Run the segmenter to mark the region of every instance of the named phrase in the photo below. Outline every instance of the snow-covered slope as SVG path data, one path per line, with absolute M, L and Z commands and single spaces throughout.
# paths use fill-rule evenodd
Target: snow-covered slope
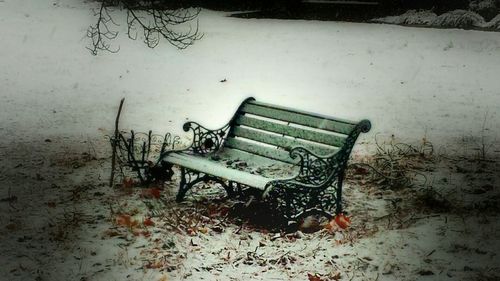
M 500 39 L 496 33 L 472 31 L 421 29 L 386 25 L 284 20 L 248 20 L 224 17 L 223 13 L 203 10 L 199 19 L 204 38 L 183 52 L 164 43 L 152 51 L 139 41 L 126 40 L 124 19 L 119 10 L 114 13 L 122 36 L 114 43 L 122 48 L 118 54 L 103 53 L 94 58 L 85 48 L 89 42 L 85 36 L 86 28 L 95 21 L 89 8 L 95 7 L 95 2 L 44 0 L 5 0 L 0 3 L 0 90 L 2 135 L 21 134 L 25 137 L 56 134 L 81 135 L 98 135 L 98 128 L 111 129 L 118 101 L 122 96 L 127 98 L 122 127 L 127 129 L 181 132 L 180 127 L 186 118 L 205 121 L 209 126 L 218 126 L 228 119 L 240 101 L 249 95 L 265 101 L 341 117 L 355 119 L 370 118 L 374 129 L 364 139 L 371 140 L 376 132 L 411 139 L 426 137 L 439 146 L 459 145 L 461 137 L 480 134 L 485 114 L 487 118 L 488 137 L 498 137 L 498 132 L 492 130 L 500 127 L 500 117 L 497 113 L 500 95 L 500 85 L 497 80 L 500 62 Z

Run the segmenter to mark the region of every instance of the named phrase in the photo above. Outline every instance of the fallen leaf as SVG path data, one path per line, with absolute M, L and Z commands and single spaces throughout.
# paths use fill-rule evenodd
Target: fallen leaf
M 162 268 L 164 265 L 165 264 L 161 261 L 153 261 L 151 262 L 151 261 L 149 262 L 144 265 L 145 268 L 150 269 L 155 269 Z
M 147 237 L 151 236 L 151 233 L 149 231 L 145 231 L 138 229 L 133 229 L 132 232 L 133 235 L 136 236 L 141 236 L 141 235 L 145 237 Z
M 317 274 L 312 274 L 308 273 L 307 276 L 308 274 L 308 280 L 311 281 L 323 281 L 319 275 Z
M 207 227 L 201 227 L 197 229 L 199 230 L 198 231 L 204 234 L 207 234 L 209 230 Z
M 350 218 L 346 216 L 342 213 L 339 214 L 335 216 L 335 221 L 338 226 L 343 229 L 344 229 L 348 228 L 351 224 L 351 222 Z
M 152 220 L 151 218 L 147 218 L 143 221 L 143 225 L 146 226 L 154 226 L 155 224 Z
M 324 228 L 330 233 L 333 233 L 339 230 L 339 227 L 333 218 L 332 220 L 330 220 L 325 226 L 324 224 Z
M 157 199 L 161 197 L 161 190 L 158 188 L 148 188 L 141 191 L 141 197 L 146 198 L 153 198 Z
M 132 228 L 138 226 L 138 221 L 132 219 L 130 215 L 124 214 L 120 214 L 122 215 L 118 215 L 115 219 L 115 223 L 118 225 L 127 227 Z
M 56 207 L 56 203 L 54 202 L 47 202 L 47 206 L 51 208 L 55 208 Z
M 161 193 L 160 189 L 156 188 L 152 188 L 154 189 L 151 189 L 151 194 L 152 194 L 154 198 L 160 198 L 161 194 Z
M 134 182 L 132 178 L 129 178 L 127 177 L 123 179 L 122 183 L 122 187 L 125 189 L 129 189 L 133 187 L 134 186 Z
M 192 228 L 188 228 L 187 230 L 187 234 L 191 236 L 197 235 L 195 234 L 197 233 L 196 229 Z
M 126 226 L 130 225 L 131 218 L 130 215 L 119 215 L 115 218 L 115 222 L 117 225 Z

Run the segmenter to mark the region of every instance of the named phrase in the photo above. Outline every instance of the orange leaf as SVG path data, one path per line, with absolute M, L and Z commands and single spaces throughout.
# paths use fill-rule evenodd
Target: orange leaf
M 348 228 L 351 224 L 351 222 L 350 218 L 346 216 L 342 213 L 341 213 L 335 217 L 335 221 L 338 226 L 343 229 L 344 229 Z
M 333 233 L 338 230 L 338 226 L 333 218 L 332 220 L 331 220 L 325 225 L 324 226 L 324 227 L 329 233 Z
M 132 178 L 125 177 L 123 180 L 122 185 L 123 188 L 125 189 L 129 189 L 133 187 L 134 186 L 134 182 Z
M 164 265 L 165 264 L 161 261 L 152 261 L 154 262 L 149 262 L 143 267 L 150 269 L 155 269 L 162 268 Z
M 308 273 L 307 276 L 308 274 L 308 280 L 311 281 L 323 281 L 319 275 L 317 274 L 312 274 Z
M 160 199 L 161 193 L 160 189 L 156 188 L 152 188 L 151 190 L 151 194 L 154 198 L 158 199 L 159 197 Z
M 155 198 L 157 199 L 161 197 L 161 190 L 158 188 L 147 188 L 149 189 L 145 189 L 141 192 L 141 196 L 145 198 Z
M 191 236 L 197 235 L 195 234 L 197 233 L 196 229 L 192 228 L 188 228 L 187 230 L 187 234 Z
M 136 227 L 139 225 L 139 221 L 135 220 L 131 220 L 130 226 L 131 228 Z
M 146 226 L 154 226 L 155 224 L 152 220 L 151 218 L 147 218 L 143 221 L 143 225 Z
M 116 224 L 122 226 L 130 226 L 131 222 L 131 218 L 130 215 L 125 215 L 121 214 L 123 215 L 118 215 L 115 219 Z
M 116 224 L 122 226 L 128 227 L 131 228 L 135 227 L 139 225 L 139 222 L 135 220 L 132 219 L 130 215 L 124 214 L 120 215 L 118 215 L 115 219 Z

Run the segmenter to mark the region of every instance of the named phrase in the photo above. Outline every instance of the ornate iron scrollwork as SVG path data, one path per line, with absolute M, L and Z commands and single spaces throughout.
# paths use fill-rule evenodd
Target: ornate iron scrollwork
M 308 184 L 313 185 L 322 185 L 326 183 L 331 177 L 332 171 L 338 170 L 338 163 L 336 160 L 338 153 L 331 157 L 322 157 L 310 151 L 303 147 L 296 147 L 290 151 L 290 157 L 293 159 L 299 158 L 300 162 L 299 163 L 300 165 L 299 174 L 292 180 L 298 183 Z
M 231 182 L 226 182 L 220 178 L 216 177 L 200 172 L 183 167 L 181 167 L 181 179 L 178 194 L 177 192 L 176 201 L 181 202 L 188 191 L 195 185 L 201 182 L 205 182 L 212 181 L 222 186 L 230 197 L 234 196 L 235 192 L 237 191 L 237 187 Z
M 342 184 L 349 157 L 356 140 L 361 132 L 367 133 L 371 127 L 371 123 L 367 120 L 363 120 L 356 125 L 346 139 L 344 144 L 340 150 L 330 155 L 324 156 L 318 155 L 303 147 L 296 147 L 290 151 L 290 157 L 294 159 L 299 158 L 300 169 L 298 174 L 292 179 L 271 181 L 266 188 L 264 196 L 268 201 L 272 201 L 281 212 L 289 219 L 296 219 L 302 216 L 312 213 L 320 213 L 331 218 L 334 209 L 337 214 L 342 212 Z
M 187 133 L 190 129 L 193 133 L 193 139 L 192 143 L 188 149 L 197 154 L 202 154 L 202 155 L 217 151 L 221 148 L 223 143 L 227 136 L 230 127 L 229 123 L 220 129 L 212 130 L 208 129 L 199 124 L 195 122 L 186 122 L 183 126 L 183 130 Z
M 176 146 L 180 144 L 180 137 L 172 136 L 169 132 L 165 136 L 152 134 L 152 130 L 147 133 L 137 133 L 132 130 L 129 134 L 122 132 L 118 134 L 118 139 L 111 138 L 111 141 L 117 150 L 120 167 L 129 167 L 132 171 L 136 172 L 137 176 L 143 185 L 156 180 L 162 181 L 166 180 L 170 180 L 173 174 L 172 165 L 162 160 L 161 156 L 169 150 L 173 150 Z
M 273 205 L 275 210 L 281 214 L 286 218 L 290 220 L 297 220 L 310 214 L 320 214 L 329 218 L 333 217 L 333 211 L 337 205 L 336 189 L 333 185 L 329 185 L 324 188 L 312 188 L 309 186 L 299 184 L 279 182 L 275 182 L 272 189 L 264 199 Z

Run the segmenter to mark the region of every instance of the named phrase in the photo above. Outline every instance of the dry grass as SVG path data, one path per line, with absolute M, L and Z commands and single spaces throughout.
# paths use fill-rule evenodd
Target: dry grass
M 347 176 L 350 179 L 359 180 L 361 184 L 371 183 L 384 189 L 397 189 L 414 186 L 415 178 L 420 175 L 426 181 L 424 172 L 432 169 L 432 165 L 435 161 L 433 144 L 423 138 L 420 144 L 414 145 L 398 142 L 393 137 L 388 141 L 380 143 L 376 137 L 375 140 L 377 150 L 375 155 L 366 158 L 364 162 L 350 164 Z

